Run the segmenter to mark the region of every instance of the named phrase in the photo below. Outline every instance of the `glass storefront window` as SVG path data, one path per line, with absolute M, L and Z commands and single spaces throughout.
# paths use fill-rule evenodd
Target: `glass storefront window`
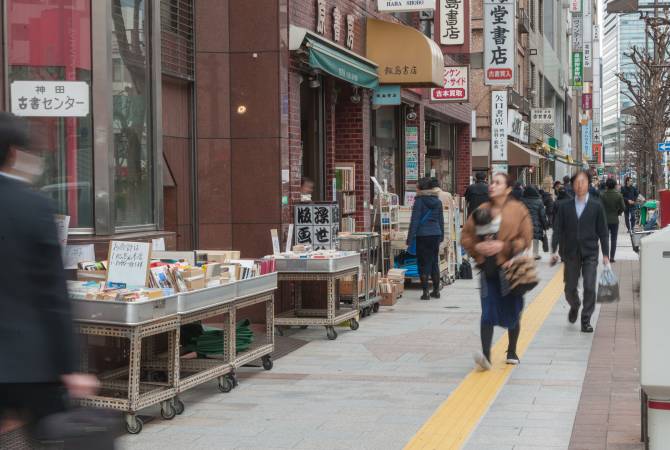
M 397 184 L 397 177 L 396 166 L 398 142 L 397 137 L 396 112 L 396 108 L 392 107 L 382 107 L 375 111 L 375 148 L 374 159 L 375 175 L 380 183 L 388 182 L 388 192 L 400 194 Z
M 6 5 L 7 16 L 8 62 L 8 84 L 17 81 L 85 81 L 91 87 L 91 0 L 7 0 Z M 90 112 L 86 117 L 28 117 L 31 133 L 31 150 L 39 152 L 44 160 L 44 172 L 36 182 L 36 187 L 55 201 L 59 213 L 70 215 L 70 228 L 93 228 L 93 170 L 92 121 Z
M 112 0 L 112 38 L 113 84 L 113 120 L 115 167 L 115 193 L 116 227 L 144 225 L 153 223 L 153 173 L 151 113 L 151 89 L 150 56 L 151 52 L 149 43 L 150 27 L 147 2 L 143 0 Z

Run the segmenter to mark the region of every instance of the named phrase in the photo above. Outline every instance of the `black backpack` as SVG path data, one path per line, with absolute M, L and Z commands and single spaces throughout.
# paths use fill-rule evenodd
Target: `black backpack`
M 459 269 L 459 279 L 472 279 L 473 277 L 472 268 L 470 263 L 466 260 L 464 260 L 461 264 L 460 268 Z

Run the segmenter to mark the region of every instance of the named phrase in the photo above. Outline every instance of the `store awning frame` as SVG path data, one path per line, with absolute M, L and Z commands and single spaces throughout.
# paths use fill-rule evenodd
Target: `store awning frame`
M 399 85 L 403 87 L 433 87 L 440 88 L 444 86 L 444 56 L 438 44 L 416 29 L 405 25 L 367 17 L 366 24 L 366 56 L 379 65 L 379 78 L 380 84 L 388 84 Z
M 510 166 L 531 166 L 538 167 L 540 159 L 545 159 L 544 156 L 514 141 L 508 140 L 508 161 Z
M 346 48 L 328 40 L 318 34 L 301 27 L 291 25 L 289 29 L 289 51 L 297 51 L 303 48 L 308 54 L 308 64 L 314 69 L 320 70 L 332 76 L 357 86 L 369 89 L 375 89 L 379 84 L 377 64 L 353 52 Z

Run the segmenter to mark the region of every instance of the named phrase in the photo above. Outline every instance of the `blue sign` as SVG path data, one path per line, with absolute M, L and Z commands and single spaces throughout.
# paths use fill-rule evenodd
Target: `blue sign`
M 670 152 L 670 142 L 663 142 L 657 144 L 658 151 L 663 152 Z
M 592 139 L 592 122 L 590 119 L 586 125 L 582 125 L 581 129 L 582 135 L 582 158 L 585 160 L 593 160 Z
M 387 105 L 401 105 L 401 90 L 400 86 L 396 85 L 381 85 L 373 91 L 373 105 L 378 105 L 382 106 Z

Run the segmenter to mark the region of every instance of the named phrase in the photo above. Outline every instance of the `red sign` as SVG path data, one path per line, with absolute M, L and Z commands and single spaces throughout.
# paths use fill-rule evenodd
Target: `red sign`
M 444 68 L 444 88 L 431 89 L 431 101 L 457 101 L 461 102 L 468 101 L 468 93 L 469 79 L 468 75 L 469 71 L 469 66 L 449 66 Z
M 593 160 L 597 162 L 598 164 L 602 164 L 603 162 L 602 148 L 602 144 L 592 144 L 593 158 Z
M 590 93 L 583 93 L 582 96 L 582 109 L 585 110 L 591 110 L 592 108 L 592 94 Z
M 487 70 L 487 75 L 490 80 L 506 80 L 510 81 L 513 77 L 512 69 L 497 69 L 491 68 Z

